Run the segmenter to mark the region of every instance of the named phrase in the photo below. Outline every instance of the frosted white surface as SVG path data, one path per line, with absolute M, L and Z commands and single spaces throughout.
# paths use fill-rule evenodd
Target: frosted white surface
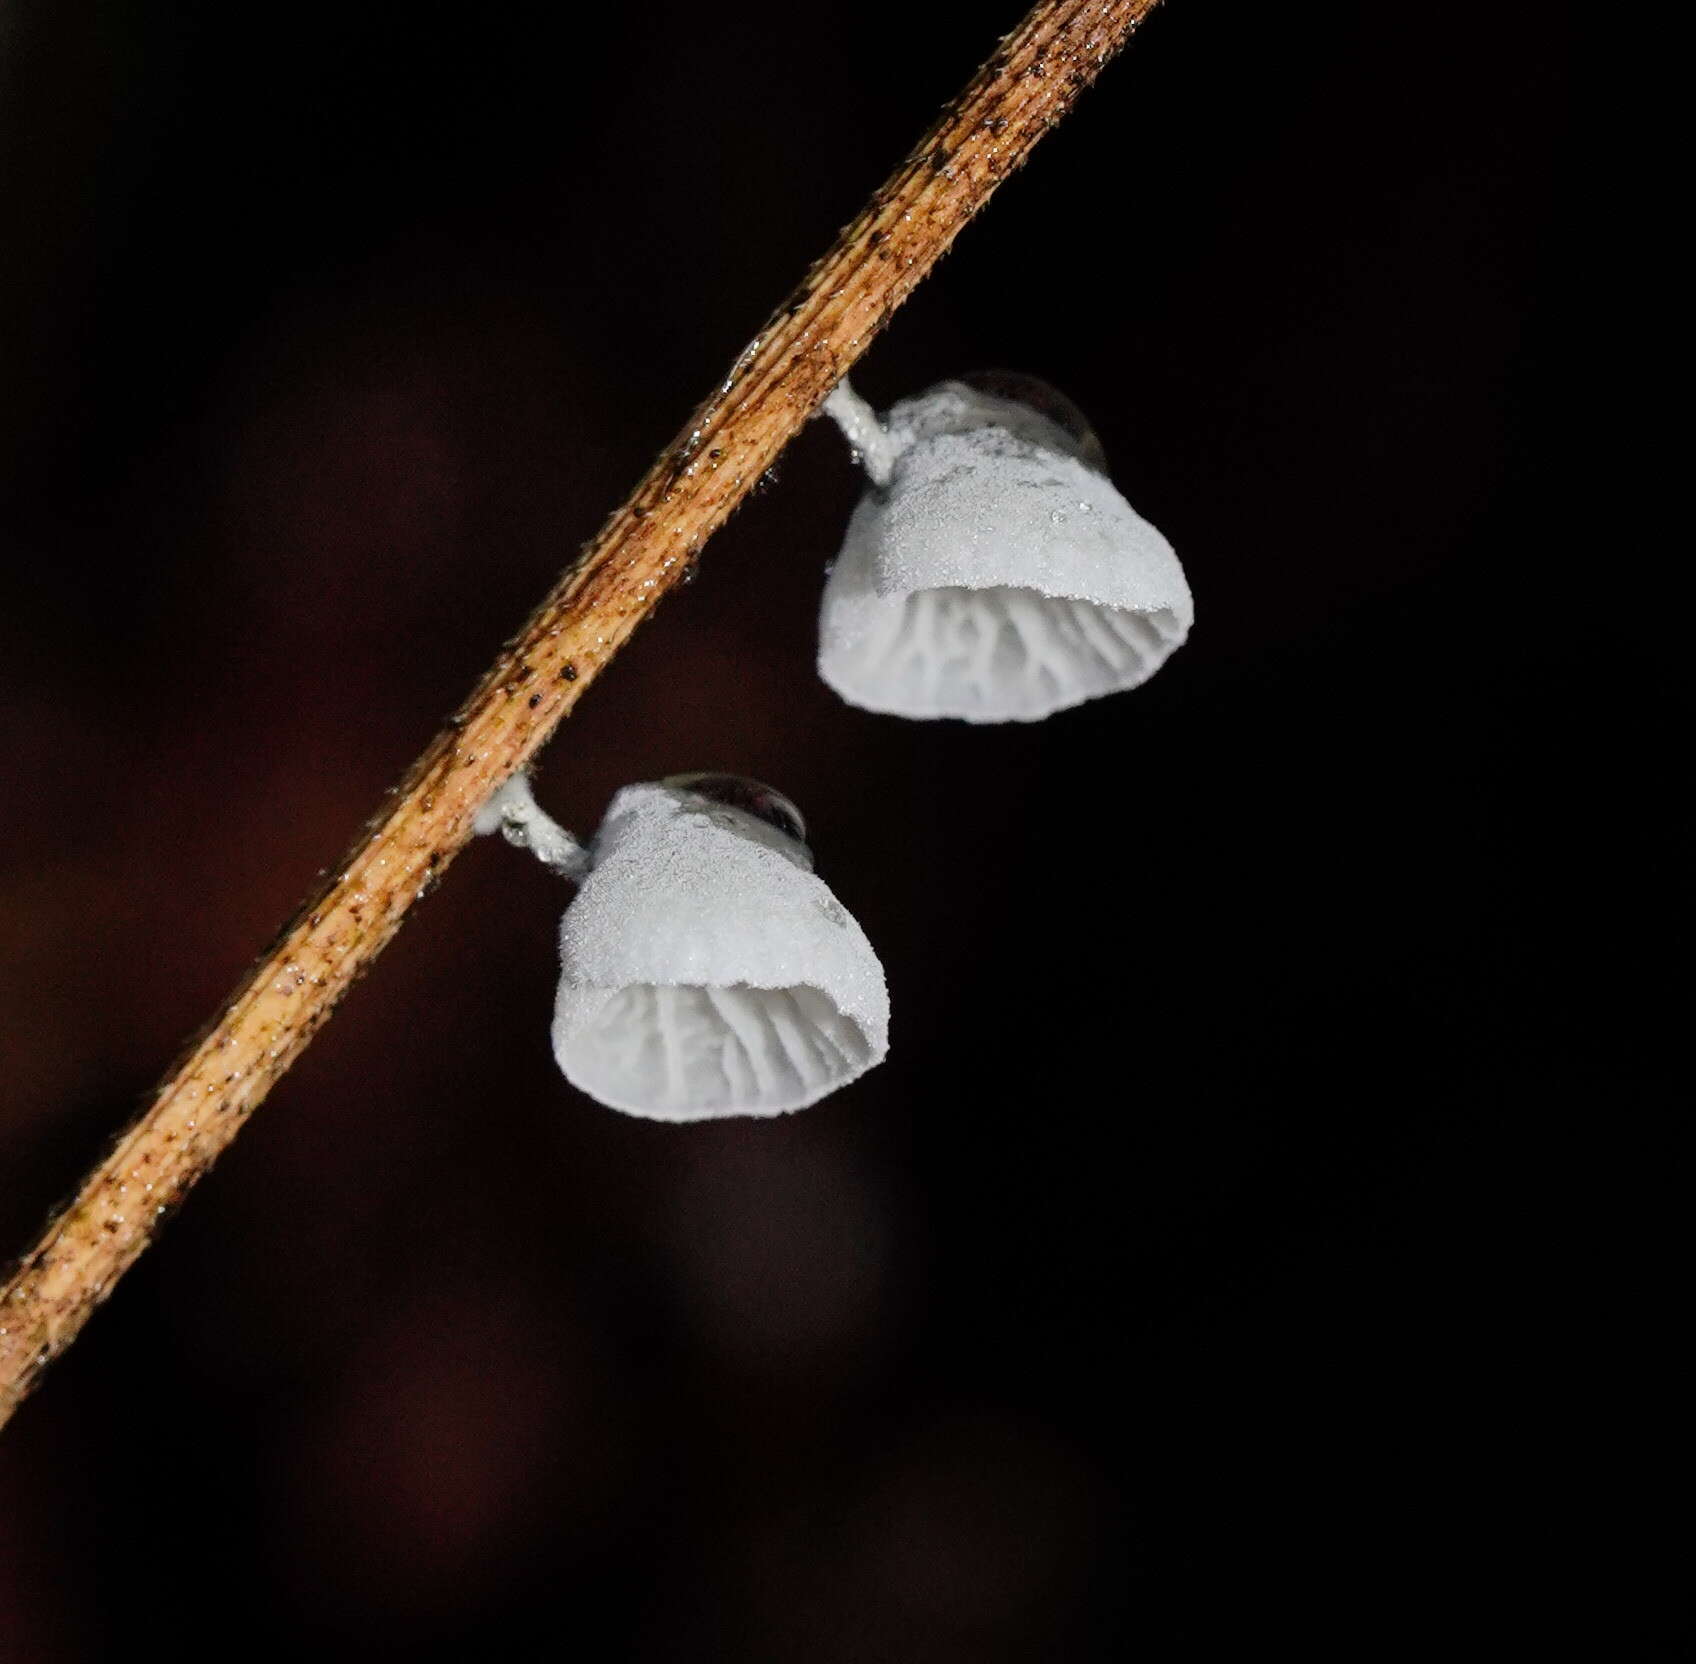
M 774 1114 L 807 1106 L 881 1061 L 887 1050 L 888 1000 L 881 966 L 859 926 L 811 871 L 804 847 L 743 812 L 660 785 L 639 785 L 617 794 L 592 848 L 593 865 L 561 926 L 562 973 L 552 1030 L 556 1059 L 571 1082 L 612 1108 L 667 1121 Z
M 955 717 L 981 722 L 1034 719 L 1146 680 L 1185 639 L 1193 621 L 1193 602 L 1179 562 L 1166 538 L 1136 513 L 1105 476 L 1080 460 L 1078 440 L 1031 407 L 948 382 L 891 410 L 886 423 L 898 452 L 887 488 L 868 490 L 857 507 L 822 599 L 819 668 L 824 680 L 852 704 L 911 717 Z

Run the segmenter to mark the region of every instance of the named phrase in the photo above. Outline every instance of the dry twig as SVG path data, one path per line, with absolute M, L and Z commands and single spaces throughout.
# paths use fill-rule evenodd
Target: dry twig
M 303 907 L 173 1069 L 145 1110 L 21 1263 L 0 1299 L 0 1422 L 4 1421 L 151 1239 L 163 1217 L 201 1177 L 468 838 L 478 806 L 541 746 L 604 664 L 667 591 L 1007 174 L 1017 167 L 1153 7 L 1156 0 L 1040 0 L 739 358 L 732 370 L 523 627 L 366 828 L 354 849 Z

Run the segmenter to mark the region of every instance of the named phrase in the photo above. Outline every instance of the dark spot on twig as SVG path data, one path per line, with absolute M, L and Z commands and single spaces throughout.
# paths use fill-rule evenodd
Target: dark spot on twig
M 531 710 L 537 708 L 541 702 L 541 695 L 538 693 L 530 696 L 526 703 Z
M 567 682 L 574 682 L 577 678 L 578 673 L 574 664 L 568 662 L 562 668 L 559 674 L 561 679 Z

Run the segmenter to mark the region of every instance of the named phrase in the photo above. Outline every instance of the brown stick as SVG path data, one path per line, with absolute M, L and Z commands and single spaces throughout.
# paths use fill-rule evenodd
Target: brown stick
M 542 745 L 597 673 L 694 558 L 966 224 L 1148 14 L 1157 0 L 1040 0 L 746 350 L 725 379 L 541 605 L 382 807 L 333 877 L 303 907 L 164 1081 L 153 1101 L 22 1262 L 0 1298 L 0 1424 L 150 1241 L 163 1217 L 202 1176 L 471 834 L 475 809 Z

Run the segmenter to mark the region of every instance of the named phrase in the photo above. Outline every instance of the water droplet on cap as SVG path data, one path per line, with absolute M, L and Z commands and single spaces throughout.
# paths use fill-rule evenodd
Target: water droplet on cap
M 724 773 L 696 772 L 669 776 L 661 783 L 671 788 L 740 810 L 755 817 L 804 845 L 806 841 L 805 823 L 799 811 L 791 801 L 773 788 L 753 779 Z
M 1098 436 L 1078 406 L 1060 390 L 1040 378 L 1020 372 L 1001 370 L 982 370 L 961 375 L 957 379 L 964 384 L 989 395 L 1025 404 L 1057 425 L 1077 442 L 1081 461 L 1101 472 L 1106 472 L 1106 457 Z

